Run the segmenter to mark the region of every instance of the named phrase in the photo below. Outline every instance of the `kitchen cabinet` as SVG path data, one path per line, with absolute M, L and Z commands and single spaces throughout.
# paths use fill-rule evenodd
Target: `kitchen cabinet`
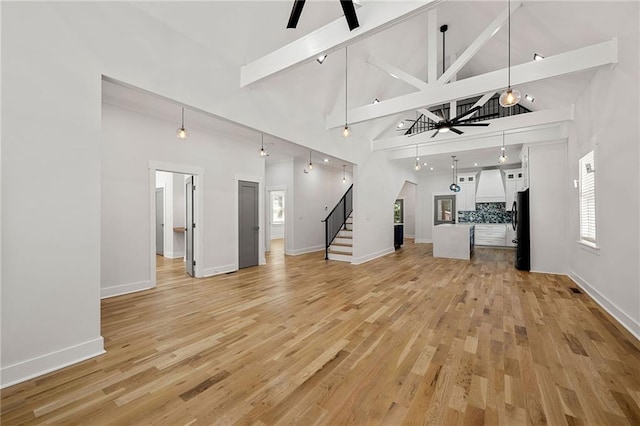
M 513 202 L 515 201 L 517 192 L 525 190 L 524 173 L 522 169 L 514 169 L 512 170 L 504 170 L 503 172 L 505 176 L 505 184 L 506 206 L 506 211 L 512 211 Z
M 502 247 L 506 245 L 507 224 L 501 223 L 503 224 L 475 224 L 475 245 L 494 246 L 500 246 Z
M 443 224 L 433 227 L 433 257 L 437 257 L 458 259 L 469 260 L 474 251 L 474 241 L 475 237 L 474 230 L 474 224 Z
M 476 211 L 476 205 L 475 207 L 476 199 L 475 195 L 476 191 L 476 173 L 471 174 L 459 174 L 457 182 L 461 189 L 456 195 L 456 211 Z

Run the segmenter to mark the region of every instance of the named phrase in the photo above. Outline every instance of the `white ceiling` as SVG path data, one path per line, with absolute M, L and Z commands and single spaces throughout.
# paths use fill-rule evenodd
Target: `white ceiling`
M 269 133 L 270 122 L 276 117 L 287 126 L 300 128 L 300 143 L 316 147 L 325 140 L 339 138 L 340 129 L 325 130 L 325 117 L 334 111 L 344 111 L 345 50 L 331 53 L 322 65 L 313 60 L 243 88 L 239 87 L 240 67 L 261 57 L 341 17 L 342 13 L 338 0 L 307 1 L 297 29 L 285 29 L 293 0 L 275 1 L 150 2 L 133 3 L 136 10 L 178 33 L 219 63 L 219 68 L 213 69 L 210 91 L 215 94 L 208 109 L 246 124 L 239 127 L 201 111 L 192 123 L 205 129 L 234 133 L 238 139 L 258 146 L 260 132 Z M 637 8 L 633 1 L 526 1 L 512 16 L 512 65 L 529 62 L 535 52 L 548 56 L 605 41 L 617 36 Z M 382 100 L 414 92 L 414 88 L 367 63 L 367 58 L 372 55 L 426 81 L 427 70 L 427 12 L 421 12 L 406 20 L 349 45 L 348 102 L 349 108 L 367 105 L 377 98 Z M 459 54 L 508 6 L 506 1 L 448 1 L 437 2 L 438 25 L 448 24 L 446 54 Z M 574 103 L 596 71 L 587 71 L 563 77 L 528 84 L 517 89 L 535 96 L 535 102 L 523 104 L 533 110 L 546 109 Z M 459 79 L 504 68 L 507 64 L 507 33 L 505 25 L 458 74 Z M 352 131 L 366 141 L 388 134 L 396 135 L 395 126 L 407 113 L 352 125 Z M 308 149 L 284 140 L 286 136 L 267 136 L 265 140 L 274 144 L 270 149 L 273 159 L 289 156 L 308 156 Z M 478 156 L 478 165 L 495 165 L 495 153 L 470 152 L 469 157 Z M 168 119 L 179 115 L 178 103 L 166 100 L 162 115 Z M 255 111 L 242 112 L 240 99 L 253 99 Z M 136 96 L 132 90 L 128 95 L 121 91 L 118 96 Z M 438 43 L 440 61 L 442 45 L 440 37 Z M 334 163 L 340 166 L 344 163 L 336 159 Z M 154 108 L 148 102 L 143 108 Z M 321 148 L 314 155 L 321 156 Z M 217 120 L 215 125 L 206 120 Z

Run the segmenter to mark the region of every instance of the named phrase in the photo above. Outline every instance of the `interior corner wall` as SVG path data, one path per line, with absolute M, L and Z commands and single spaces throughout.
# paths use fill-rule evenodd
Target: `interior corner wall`
M 294 238 L 291 246 L 287 248 L 286 254 L 293 255 L 325 250 L 325 230 L 323 221 L 344 194 L 352 182 L 351 173 L 345 173 L 347 183 L 342 183 L 343 171 L 332 167 L 316 164 L 310 172 L 307 167 L 307 158 L 295 158 L 293 162 L 293 204 L 292 219 L 286 223 L 292 222 Z
M 448 188 L 451 183 L 451 173 L 432 173 L 428 172 L 419 175 L 419 182 L 416 193 L 416 243 L 432 243 L 432 233 L 434 212 L 433 199 L 434 194 L 439 194 L 450 193 Z
M 640 185 L 640 131 L 638 126 L 640 58 L 638 3 L 635 3 L 636 13 L 628 16 L 628 22 L 620 22 L 620 28 L 624 28 L 624 34 L 618 38 L 618 63 L 615 67 L 599 69 L 575 106 L 575 122 L 569 137 L 568 160 L 569 179 L 579 179 L 578 160 L 590 150 L 595 149 L 596 221 L 596 238 L 600 251 L 594 251 L 579 244 L 579 195 L 577 190 L 569 190 L 569 275 L 592 297 L 640 340 L 640 243 L 637 237 L 640 233 L 640 202 L 637 189 Z
M 406 180 L 415 181 L 415 177 L 411 170 L 405 170 L 394 161 L 389 159 L 387 152 L 377 151 L 371 152 L 368 147 L 361 151 L 357 166 L 354 166 L 354 187 L 353 200 L 354 207 L 353 258 L 351 263 L 358 264 L 366 262 L 393 252 L 394 248 L 393 239 L 394 235 L 393 212 L 394 203 Z
M 236 201 L 235 175 L 258 176 L 264 181 L 264 161 L 255 154 L 255 147 L 192 128 L 188 139 L 180 143 L 175 136 L 175 123 L 115 106 L 103 102 L 102 191 L 102 292 L 111 295 L 118 294 L 118 289 L 128 292 L 150 283 L 149 268 L 149 240 L 150 214 L 148 205 L 149 189 L 149 160 L 204 168 L 204 193 L 196 191 L 196 196 L 201 198 L 204 204 L 203 240 L 203 259 L 195 259 L 202 261 L 204 277 L 237 270 L 238 256 L 236 249 L 238 245 L 237 218 L 233 207 Z M 260 247 L 260 258 L 264 258 L 264 247 Z
M 2 161 L 2 305 L 0 309 L 2 332 L 0 386 L 4 387 L 103 353 L 103 340 L 100 334 L 100 116 L 101 78 L 99 64 L 83 40 L 69 33 L 67 22 L 53 10 L 50 3 L 2 2 L 1 30 L 2 34 Z
M 403 220 L 404 224 L 404 238 L 415 238 L 416 233 L 415 229 L 416 219 L 416 189 L 417 185 L 409 182 L 405 182 L 400 193 L 397 198 L 401 198 L 404 200 L 403 204 L 404 216 Z

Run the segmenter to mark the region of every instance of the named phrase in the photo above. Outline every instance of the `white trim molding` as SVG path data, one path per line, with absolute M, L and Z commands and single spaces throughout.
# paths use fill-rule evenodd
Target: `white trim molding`
M 203 276 L 205 278 L 223 274 L 234 272 L 238 269 L 236 264 L 229 264 L 227 265 L 222 265 L 203 269 Z
M 583 290 L 601 307 L 607 312 L 621 325 L 637 339 L 640 340 L 640 323 L 632 318 L 616 305 L 608 299 L 574 271 L 570 270 L 568 276 L 573 281 Z
M 94 357 L 105 353 L 104 346 L 104 342 L 102 336 L 80 344 L 65 348 L 24 361 L 4 367 L 0 371 L 1 380 L 0 388 L 4 388 L 45 374 Z
M 101 288 L 101 299 L 105 299 L 131 293 L 136 292 L 152 289 L 156 287 L 154 282 L 153 284 L 150 280 L 146 280 L 148 281 L 143 281 Z
M 359 265 L 373 260 L 395 252 L 395 247 L 389 247 L 389 248 L 378 251 L 367 255 L 352 259 L 352 265 Z

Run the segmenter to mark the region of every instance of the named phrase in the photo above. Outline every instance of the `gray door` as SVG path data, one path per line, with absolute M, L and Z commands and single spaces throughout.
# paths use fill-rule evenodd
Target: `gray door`
M 258 265 L 259 251 L 259 234 L 258 211 L 258 183 L 253 182 L 239 181 L 239 268 L 244 268 Z
M 156 197 L 156 255 L 164 255 L 164 188 L 157 188 L 155 193 Z
M 190 276 L 194 276 L 194 272 L 195 260 L 193 255 L 194 253 L 194 229 L 196 225 L 194 221 L 194 195 L 195 187 L 193 183 L 193 175 L 186 180 L 185 196 L 186 202 L 185 229 L 185 236 L 186 252 L 185 263 L 186 271 Z

